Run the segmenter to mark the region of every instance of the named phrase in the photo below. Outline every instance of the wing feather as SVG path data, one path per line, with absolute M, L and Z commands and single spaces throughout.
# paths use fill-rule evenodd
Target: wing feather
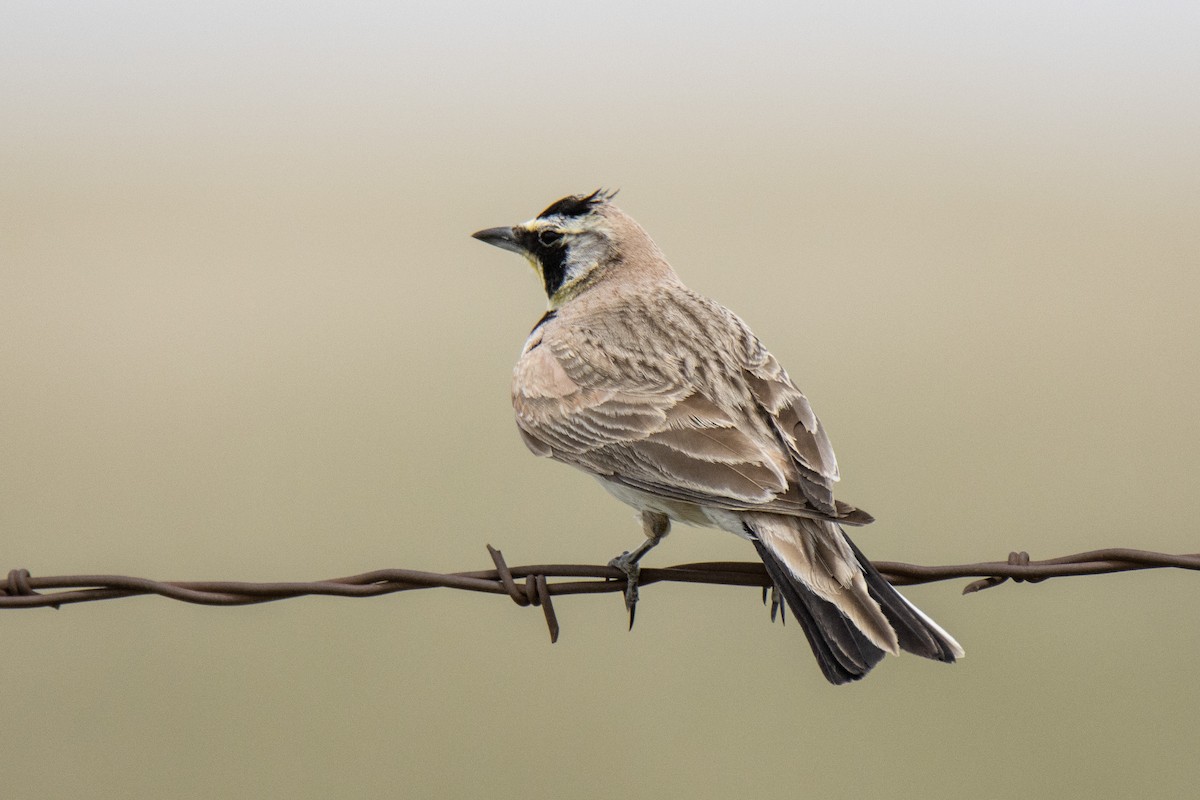
M 729 327 L 725 337 L 699 342 L 694 335 L 677 339 L 684 353 L 656 351 L 640 335 L 621 336 L 620 320 L 610 313 L 604 319 L 602 335 L 589 335 L 587 328 L 569 328 L 561 315 L 535 330 L 513 374 L 513 404 L 522 437 L 533 452 L 565 462 L 612 481 L 659 496 L 729 510 L 760 510 L 799 516 L 834 518 L 854 525 L 871 521 L 869 515 L 832 498 L 832 484 L 839 476 L 830 442 L 806 398 L 740 319 L 716 305 Z

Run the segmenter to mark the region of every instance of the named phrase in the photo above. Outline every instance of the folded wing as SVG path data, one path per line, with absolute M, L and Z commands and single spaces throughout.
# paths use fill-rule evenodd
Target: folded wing
M 597 364 L 595 352 L 583 360 L 571 346 L 532 343 L 516 367 L 512 401 L 523 438 L 533 452 L 560 460 L 612 481 L 668 498 L 729 510 L 759 510 L 798 516 L 836 519 L 853 525 L 872 521 L 869 515 L 833 499 L 831 487 L 838 471 L 829 441 L 806 400 L 769 353 L 746 352 L 743 374 L 730 392 L 705 392 L 697 382 L 663 379 L 661 369 L 652 381 L 616 380 L 593 368 L 576 368 L 576 363 Z

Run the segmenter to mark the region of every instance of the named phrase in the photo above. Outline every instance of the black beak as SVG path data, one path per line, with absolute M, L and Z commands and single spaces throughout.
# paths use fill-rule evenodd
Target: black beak
M 515 229 L 511 227 L 497 227 L 474 232 L 472 237 L 489 244 L 518 253 L 525 253 L 525 248 L 518 243 Z

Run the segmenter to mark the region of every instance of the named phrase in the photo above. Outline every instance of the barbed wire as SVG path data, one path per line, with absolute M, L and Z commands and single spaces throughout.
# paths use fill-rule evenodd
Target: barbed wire
M 79 575 L 35 578 L 25 569 L 12 569 L 0 589 L 0 609 L 49 607 L 151 594 L 194 604 L 218 606 L 249 605 L 306 596 L 370 597 L 434 587 L 507 595 L 520 606 L 542 607 L 552 642 L 558 639 L 559 628 L 551 597 L 564 595 L 625 592 L 625 574 L 614 567 L 593 565 L 534 565 L 509 567 L 500 551 L 488 545 L 495 569 L 447 574 L 404 569 L 383 569 L 346 577 L 310 582 L 265 582 L 198 581 L 170 582 L 116 575 Z M 881 561 L 871 562 L 893 585 L 911 585 L 966 578 L 978 578 L 962 590 L 967 595 L 1008 581 L 1036 583 L 1051 578 L 1162 568 L 1200 569 L 1200 554 L 1175 555 L 1124 548 L 1109 548 L 1039 561 L 1031 560 L 1027 552 L 1011 552 L 1007 561 L 937 566 Z M 762 587 L 765 597 L 771 582 L 761 562 L 705 562 L 658 568 L 645 567 L 640 571 L 639 586 L 670 582 Z

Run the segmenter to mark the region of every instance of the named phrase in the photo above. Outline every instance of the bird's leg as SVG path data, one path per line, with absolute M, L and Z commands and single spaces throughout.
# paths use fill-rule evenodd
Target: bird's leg
M 638 577 L 640 573 L 639 560 L 666 536 L 670 529 L 670 519 L 665 514 L 649 511 L 642 511 L 643 530 L 646 538 L 633 552 L 627 551 L 609 562 L 609 566 L 617 568 L 626 575 L 625 603 L 629 614 L 629 627 L 632 628 L 638 599 Z

